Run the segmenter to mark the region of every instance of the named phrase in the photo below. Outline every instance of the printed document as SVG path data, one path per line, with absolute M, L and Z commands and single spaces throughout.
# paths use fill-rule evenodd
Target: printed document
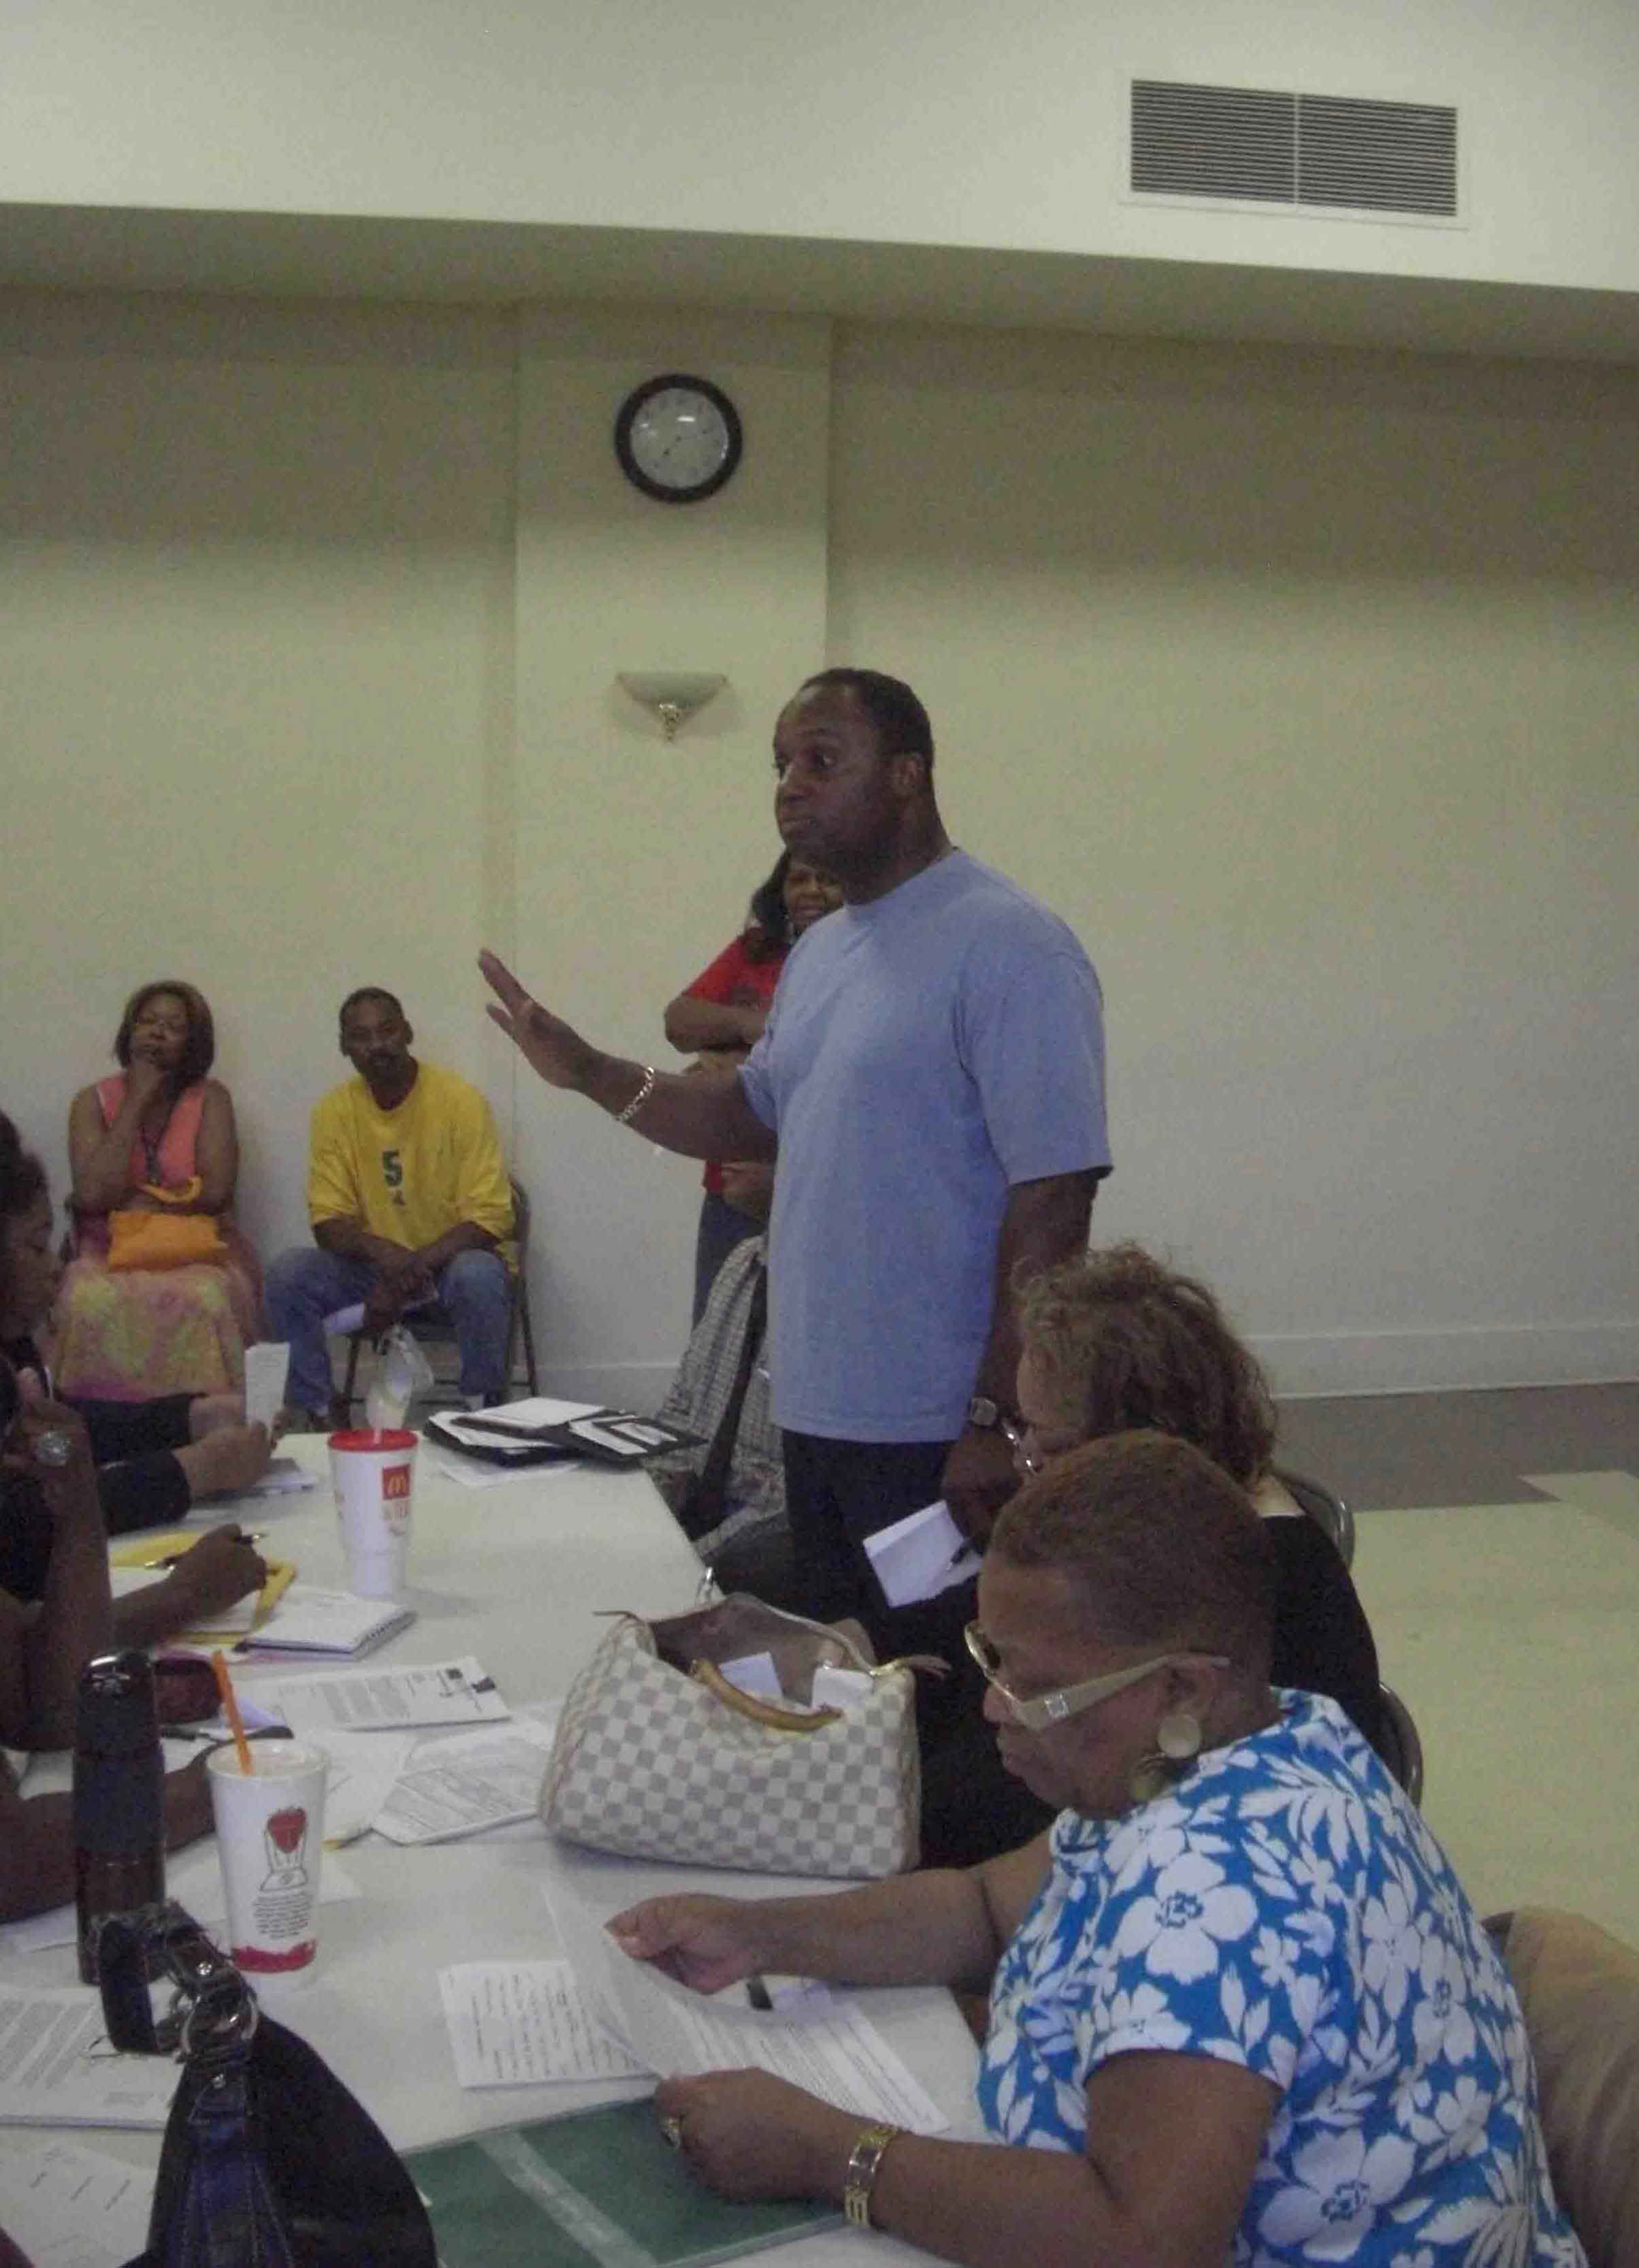
M 154 2183 L 153 2172 L 65 2139 L 11 2136 L 0 2142 L 0 2224 L 35 2268 L 109 2268 L 110 2263 L 135 2258 L 145 2250 Z
M 568 1960 L 461 1963 L 439 1971 L 439 1988 L 454 2054 L 458 2083 L 463 2088 L 643 2077 L 644 2068 L 601 2022 L 582 1992 Z
M 327 1755 L 331 1767 L 327 1778 L 324 1824 L 326 1850 L 336 1849 L 368 1832 L 418 1742 L 415 1733 L 351 1732 L 328 1727 L 307 1736 Z M 327 1860 L 321 1874 L 321 1886 L 327 1886 L 332 1868 Z
M 582 1991 L 644 2066 L 658 2074 L 696 2075 L 724 2068 L 760 2067 L 864 2118 L 933 2134 L 949 2125 L 946 2117 L 854 2000 L 833 1995 L 810 2011 L 802 2007 L 767 2013 L 691 1991 L 650 1964 L 635 1961 L 621 1952 L 596 1917 L 559 1884 L 548 1902 Z
M 556 1730 L 557 1704 L 544 1709 L 526 1709 L 503 1728 L 423 1740 L 372 1819 L 377 1833 L 401 1845 L 436 1843 L 537 1817 L 541 1780 Z
M 337 1727 L 344 1730 L 401 1729 L 508 1719 L 511 1712 L 475 1658 L 465 1657 L 440 1664 L 327 1673 L 254 1688 L 254 1698 L 276 1711 L 298 1734 Z
M 100 2126 L 161 2129 L 165 2123 L 180 2068 L 166 2057 L 115 2054 L 107 2047 L 99 1997 L 81 1987 L 19 1989 L 0 1984 L 0 2124 L 61 2126 Z

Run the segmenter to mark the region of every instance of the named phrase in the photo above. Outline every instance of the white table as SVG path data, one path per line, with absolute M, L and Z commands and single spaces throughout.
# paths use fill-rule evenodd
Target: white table
M 708 1886 L 739 1895 L 775 1895 L 805 1884 L 625 1861 L 558 1843 L 534 1822 L 463 1843 L 403 1849 L 371 1837 L 347 1848 L 344 1862 L 364 1896 L 321 1908 L 320 1957 L 308 1977 L 258 1986 L 267 2007 L 312 2043 L 401 2149 L 562 2112 L 642 2087 L 562 2085 L 478 2090 L 459 2089 L 437 1986 L 437 1969 L 459 1961 L 552 1957 L 558 1950 L 541 1889 L 562 1881 L 597 1911 L 610 1911 L 659 1888 Z M 410 1566 L 418 1621 L 370 1657 L 372 1662 L 425 1662 L 474 1653 L 513 1705 L 560 1696 L 600 1635 L 599 1609 L 665 1615 L 690 1604 L 701 1569 L 645 1476 L 577 1468 L 537 1469 L 490 1488 L 467 1489 L 437 1471 L 438 1454 L 423 1443 L 415 1495 Z M 952 2121 L 951 2134 L 977 2138 L 972 2039 L 946 1993 L 909 1988 L 864 1994 L 871 2016 Z M 265 1531 L 268 1555 L 297 1561 L 302 1580 L 341 1587 L 346 1582 L 321 1437 L 283 1445 L 322 1477 L 318 1491 L 213 1508 L 187 1523 L 202 1528 L 226 1516 Z M 926 2256 L 885 2238 L 835 2230 L 778 2248 L 789 2268 L 830 2268 Z M 74 1981 L 74 1953 L 64 1948 L 0 1960 L 0 1977 L 45 1984 Z M 132 2160 L 158 2159 L 158 2137 L 100 2132 L 83 2139 Z M 246 1692 L 293 1674 L 295 1665 L 277 1663 L 235 1671 Z M 0 2149 L 26 2149 L 26 2132 L 0 2132 Z

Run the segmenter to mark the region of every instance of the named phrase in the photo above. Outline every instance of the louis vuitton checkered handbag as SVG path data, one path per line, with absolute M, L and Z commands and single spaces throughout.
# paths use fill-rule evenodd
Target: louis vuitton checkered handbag
M 541 1792 L 540 1813 L 551 1830 L 581 1844 L 630 1856 L 824 1877 L 879 1877 L 912 1868 L 919 1857 L 920 1777 L 913 1673 L 922 1661 L 877 1666 L 842 1632 L 734 1594 L 713 1606 L 652 1624 L 629 1614 L 619 1616 L 569 1691 Z M 743 1693 L 724 1678 L 717 1665 L 763 1652 L 773 1655 L 783 1700 L 777 1705 Z M 821 1663 L 867 1674 L 870 1689 L 845 1709 L 810 1706 L 813 1674 Z

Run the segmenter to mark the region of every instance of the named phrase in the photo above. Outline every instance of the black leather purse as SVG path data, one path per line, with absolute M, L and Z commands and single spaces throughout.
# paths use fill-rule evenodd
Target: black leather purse
M 265 2015 L 239 1972 L 178 1904 L 168 1903 L 105 1919 L 95 1940 L 105 2021 L 111 2046 L 127 2052 L 174 2054 L 184 2068 L 165 2129 L 146 2250 L 128 2268 L 437 2268 L 433 2233 L 416 2190 L 397 2154 L 361 2105 L 304 2040 Z M 176 1987 L 169 2014 L 156 2022 L 148 1983 L 151 1975 Z

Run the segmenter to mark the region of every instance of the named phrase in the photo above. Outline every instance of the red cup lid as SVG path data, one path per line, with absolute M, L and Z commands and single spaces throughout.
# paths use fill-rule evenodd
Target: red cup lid
M 330 1449 L 379 1452 L 414 1448 L 419 1437 L 409 1429 L 387 1429 L 375 1430 L 362 1428 L 334 1432 L 328 1437 L 327 1445 Z

